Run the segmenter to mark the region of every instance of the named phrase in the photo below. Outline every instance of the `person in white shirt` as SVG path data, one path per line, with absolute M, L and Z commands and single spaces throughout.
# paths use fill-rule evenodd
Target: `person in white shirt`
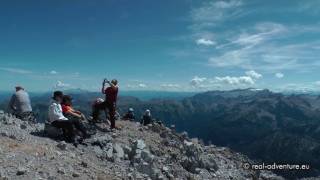
M 78 130 L 82 133 L 84 137 L 88 137 L 88 135 L 85 129 L 80 121 L 76 120 L 70 120 L 63 115 L 61 104 L 63 97 L 63 93 L 60 91 L 55 91 L 53 96 L 53 100 L 49 108 L 48 114 L 49 116 L 47 124 L 48 123 L 57 128 L 61 128 L 63 131 L 64 138 L 69 142 L 74 143 L 75 141 L 75 133 L 74 129 L 76 128 Z

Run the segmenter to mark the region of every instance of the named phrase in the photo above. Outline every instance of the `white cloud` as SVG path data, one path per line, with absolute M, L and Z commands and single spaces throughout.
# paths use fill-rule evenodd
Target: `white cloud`
M 246 76 L 234 77 L 226 76 L 224 77 L 215 77 L 215 81 L 212 82 L 214 82 L 223 83 L 229 85 L 236 86 L 251 85 L 255 84 L 255 80 L 251 77 L 250 76 Z
M 147 85 L 143 83 L 139 83 L 141 84 L 138 84 L 138 87 L 142 88 L 146 88 L 147 86 Z
M 275 73 L 278 71 L 288 70 L 307 71 L 312 71 L 320 66 L 317 56 L 313 55 L 319 50 L 314 47 L 320 47 L 320 41 L 316 40 L 308 42 L 285 44 L 282 42 L 297 37 L 310 31 L 315 31 L 314 28 L 305 28 L 302 34 L 302 29 L 294 26 L 285 26 L 280 24 L 267 22 L 269 23 L 259 23 L 252 28 L 244 29 L 242 33 L 234 38 L 231 38 L 228 43 L 223 44 L 216 47 L 218 51 L 217 55 L 209 57 L 208 64 L 215 67 L 226 67 L 248 69 L 253 69 Z
M 195 76 L 192 80 L 191 78 L 190 84 L 195 87 L 198 87 L 206 81 L 207 81 L 207 78 L 203 77 L 201 77 Z
M 300 72 L 315 71 L 320 67 L 320 64 L 316 55 L 320 48 L 320 41 L 315 38 L 310 38 L 304 41 L 298 40 L 307 34 L 314 36 L 320 35 L 320 23 L 304 24 L 283 24 L 275 22 L 256 22 L 256 24 L 251 24 L 235 23 L 243 17 L 249 17 L 253 15 L 259 14 L 258 10 L 253 10 L 247 9 L 250 5 L 247 1 L 235 0 L 219 0 L 202 2 L 200 6 L 191 9 L 190 14 L 191 21 L 189 26 L 191 31 L 188 35 L 190 41 L 196 40 L 197 45 L 215 45 L 215 51 L 210 52 L 206 49 L 197 48 L 184 50 L 184 52 L 189 52 L 194 60 L 195 58 L 202 59 L 207 58 L 209 66 L 244 69 L 254 69 L 262 72 L 266 72 L 274 74 L 281 71 L 290 70 L 296 70 Z M 226 28 L 234 22 L 237 28 Z M 304 8 L 304 12 L 310 7 L 318 7 L 310 5 L 315 3 L 308 3 L 308 8 Z M 272 13 L 279 10 L 281 9 L 273 9 Z M 300 9 L 293 5 L 295 10 Z M 199 43 L 201 38 L 204 43 Z M 208 40 L 212 41 L 214 44 L 210 43 Z
M 32 74 L 33 72 L 28 70 L 16 68 L 1 67 L 0 66 L 0 70 L 12 73 L 23 74 Z
M 280 79 L 284 77 L 284 74 L 282 73 L 277 73 L 276 72 L 275 77 Z
M 161 84 L 160 87 L 165 90 L 177 90 L 181 88 L 182 87 L 178 84 L 173 84 L 167 83 L 169 84 Z
M 50 75 L 51 74 L 53 75 L 58 74 L 58 72 L 54 70 L 50 71 Z
M 315 81 L 317 82 L 311 82 L 295 83 L 291 83 L 283 84 L 283 85 L 279 87 L 274 89 L 274 91 L 281 92 L 285 91 L 301 93 L 307 93 L 316 92 L 320 92 L 319 88 L 320 84 L 320 81 Z
M 254 31 L 253 33 L 245 32 L 241 33 L 240 35 L 236 35 L 236 37 L 231 39 L 229 43 L 217 46 L 221 53 L 220 55 L 209 57 L 209 64 L 213 66 L 222 67 L 238 67 L 247 69 L 252 68 L 257 61 L 260 60 L 257 64 L 261 64 L 261 56 L 271 54 L 270 50 L 268 49 L 274 46 L 260 46 L 264 44 L 269 41 L 277 35 L 279 35 L 284 32 L 286 28 L 283 25 L 275 23 L 259 23 L 252 29 L 246 31 Z
M 217 1 L 211 0 L 213 1 L 206 1 L 200 2 L 200 6 L 197 2 L 198 5 L 191 8 L 188 19 L 190 23 L 187 27 L 191 32 L 178 38 L 178 40 L 187 42 L 194 41 L 196 45 L 207 46 L 212 46 L 216 45 L 220 42 L 220 38 L 223 42 L 227 37 L 216 36 L 212 28 L 217 27 L 221 23 L 241 17 L 244 13 L 242 10 L 243 1 L 239 0 L 223 0 Z M 171 54 L 179 58 L 189 57 L 191 56 L 198 57 L 199 50 L 202 53 L 209 53 L 209 51 L 203 48 L 193 48 L 195 49 L 181 50 L 176 50 Z M 204 57 L 201 53 L 199 56 Z
M 317 55 L 320 49 L 320 41 L 316 38 L 312 38 L 320 35 L 320 23 L 315 21 L 309 24 L 306 22 L 287 23 L 266 21 L 251 21 L 247 23 L 237 23 L 238 20 L 242 22 L 242 20 L 257 15 L 261 15 L 260 8 L 252 10 L 250 2 L 233 0 L 217 1 L 208 1 L 201 3 L 201 6 L 192 9 L 190 13 L 191 20 L 189 27 L 190 32 L 183 37 L 182 41 L 194 42 L 194 45 L 205 45 L 207 40 L 209 46 L 215 48 L 199 48 L 194 46 L 190 46 L 179 51 L 184 52 L 189 52 L 182 55 L 188 56 L 190 61 L 200 64 L 206 63 L 214 69 L 223 72 L 226 70 L 234 72 L 249 70 L 255 70 L 254 73 L 250 71 L 245 73 L 244 78 L 235 75 L 216 77 L 202 77 L 206 80 L 200 81 L 196 78 L 191 80 L 190 84 L 195 87 L 211 87 L 215 84 L 246 84 L 252 84 L 252 80 L 256 83 L 265 73 L 272 77 L 280 79 L 289 76 L 285 72 L 290 71 L 294 71 L 298 73 L 316 73 L 320 66 L 320 62 Z M 287 8 L 272 9 L 268 14 L 285 10 L 286 12 Z M 266 82 L 262 82 L 258 85 L 265 85 L 270 86 Z M 228 28 L 232 23 L 235 28 Z M 292 4 L 297 11 L 296 4 Z M 306 35 L 311 38 L 304 38 Z M 221 82 L 217 83 L 218 78 Z M 318 6 L 309 6 L 313 8 Z M 209 40 L 215 43 L 211 44 Z M 281 86 L 276 83 L 275 86 Z M 180 59 L 188 59 L 183 57 Z
M 214 3 L 214 6 L 217 8 L 223 9 L 237 7 L 242 5 L 242 2 L 238 0 L 233 0 L 229 1 L 218 1 Z
M 62 89 L 69 88 L 72 86 L 70 84 L 64 83 L 61 81 L 56 81 L 58 82 L 54 85 L 54 89 Z
M 254 79 L 258 79 L 262 78 L 262 75 L 253 70 L 249 70 L 251 71 L 246 71 L 245 74 L 250 77 Z
M 201 77 L 195 76 L 190 82 L 191 87 L 199 89 L 204 90 L 223 89 L 222 90 L 238 88 L 248 88 L 256 84 L 257 80 L 263 77 L 262 76 L 262 75 L 252 70 L 250 71 L 245 72 L 246 76 L 218 76 L 211 78 Z
M 128 85 L 127 83 L 127 88 L 134 90 L 145 89 L 149 87 L 147 84 L 148 83 L 141 82 L 143 81 L 133 80 L 135 81 L 131 81 Z
M 201 45 L 210 46 L 217 44 L 215 42 L 209 39 L 201 38 L 197 40 L 196 43 L 197 45 Z
M 203 3 L 200 7 L 192 9 L 191 14 L 191 18 L 193 22 L 192 29 L 197 30 L 212 26 L 217 24 L 217 23 L 235 16 L 240 12 L 236 10 L 236 8 L 241 6 L 242 2 L 238 0 L 232 0 L 228 1 L 214 1 Z
M 276 23 L 269 22 L 266 22 L 262 23 L 258 23 L 252 28 L 241 30 L 245 32 L 241 32 L 239 36 L 237 32 L 235 37 L 234 37 L 229 41 L 231 42 L 218 46 L 218 48 L 222 48 L 227 47 L 235 48 L 234 45 L 237 45 L 246 49 L 254 47 L 274 38 L 281 35 L 285 32 L 287 32 L 287 28 L 284 25 Z

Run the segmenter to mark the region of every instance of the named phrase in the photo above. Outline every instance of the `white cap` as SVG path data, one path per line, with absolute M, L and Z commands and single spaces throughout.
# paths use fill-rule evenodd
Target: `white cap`
M 145 112 L 145 115 L 150 116 L 151 116 L 151 113 L 149 109 L 148 108 Z
M 101 98 L 97 98 L 95 102 L 97 103 L 101 103 L 105 101 Z

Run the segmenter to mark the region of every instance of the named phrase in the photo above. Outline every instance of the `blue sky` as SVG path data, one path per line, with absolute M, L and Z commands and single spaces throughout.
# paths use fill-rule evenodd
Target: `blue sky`
M 251 1 L 239 0 L 211 1 L 181 0 L 172 1 L 140 0 L 136 1 L 126 0 L 30 0 L 26 1 L 4 0 L 0 7 L 0 90 L 10 90 L 17 84 L 23 85 L 30 91 L 46 91 L 55 89 L 79 88 L 98 91 L 103 77 L 118 79 L 122 90 L 206 91 L 253 87 L 258 88 L 267 88 L 278 91 L 285 90 L 315 90 L 320 89 L 319 62 L 320 38 L 320 1 L 295 1 L 291 0 L 275 1 Z

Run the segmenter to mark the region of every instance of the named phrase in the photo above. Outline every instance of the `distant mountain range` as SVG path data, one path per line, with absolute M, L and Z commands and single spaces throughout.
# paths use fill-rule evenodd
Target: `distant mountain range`
M 139 98 L 140 100 L 161 99 L 183 99 L 183 98 L 192 96 L 196 94 L 195 92 L 181 92 L 161 91 L 120 91 L 120 96 L 131 96 Z M 68 90 L 64 90 L 65 94 L 92 94 L 100 96 L 100 93 L 81 89 L 70 89 Z M 13 92 L 14 91 L 0 91 L 0 102 L 9 98 Z M 31 97 L 46 96 L 51 96 L 52 92 L 33 92 L 29 93 Z
M 126 105 L 121 104 L 121 108 L 125 109 L 130 106 L 135 108 L 140 114 L 143 109 L 150 108 L 154 116 L 165 121 L 166 124 L 174 124 L 179 132 L 185 130 L 193 137 L 200 137 L 207 143 L 211 143 L 222 146 L 227 146 L 244 153 L 250 157 L 268 163 L 279 162 L 277 163 L 304 164 L 309 164 L 313 167 L 312 171 L 300 172 L 302 171 L 292 171 L 288 172 L 282 171 L 277 172 L 288 178 L 319 175 L 320 160 L 320 96 L 303 94 L 301 95 L 284 95 L 280 93 L 274 93 L 268 90 L 247 89 L 243 90 L 223 91 L 214 91 L 198 94 L 192 97 L 186 98 L 180 101 L 170 100 L 156 100 L 145 102 L 137 100 Z
M 260 160 L 267 163 L 311 164 L 312 171 L 282 171 L 276 172 L 290 179 L 298 177 L 309 176 L 320 176 L 320 96 L 312 94 L 289 94 L 275 93 L 268 90 L 250 89 L 242 89 L 244 90 L 220 91 L 214 91 L 176 98 L 155 98 L 143 101 L 136 97 L 128 96 L 121 96 L 119 99 L 119 112 L 123 113 L 130 107 L 134 108 L 139 117 L 145 109 L 150 109 L 154 117 L 159 119 L 168 125 L 175 124 L 177 131 L 187 131 L 191 137 L 198 137 L 207 143 L 212 143 L 221 146 L 227 146 L 235 150 L 243 153 L 254 159 Z M 75 107 L 89 114 L 92 100 L 102 95 L 98 93 L 84 92 L 69 92 L 74 98 Z M 34 109 L 38 113 L 41 120 L 46 119 L 49 95 L 48 93 L 43 95 L 32 98 Z

